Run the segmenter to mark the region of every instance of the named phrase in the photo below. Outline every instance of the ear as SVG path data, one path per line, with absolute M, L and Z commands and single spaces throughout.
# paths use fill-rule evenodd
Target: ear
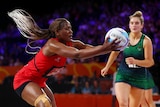
M 143 29 L 144 25 L 144 23 L 142 23 L 141 29 Z
M 59 31 L 55 31 L 55 36 L 58 36 L 59 35 Z

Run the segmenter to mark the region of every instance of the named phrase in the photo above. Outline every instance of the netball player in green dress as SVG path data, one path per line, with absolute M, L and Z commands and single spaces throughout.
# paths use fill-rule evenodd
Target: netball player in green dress
M 130 42 L 128 47 L 124 49 L 122 53 L 123 57 L 117 71 L 115 83 L 115 92 L 119 105 L 119 107 L 140 107 L 141 102 L 144 98 L 144 94 L 145 90 L 149 90 L 153 88 L 155 84 L 154 83 L 152 76 L 148 70 L 147 68 L 153 66 L 154 64 L 153 55 L 153 51 L 152 42 L 150 38 L 142 32 L 142 31 L 144 24 L 144 20 L 143 15 L 141 11 L 136 11 L 134 14 L 129 17 L 129 27 L 130 31 L 129 36 Z M 101 75 L 103 76 L 107 75 L 109 68 L 118 56 L 120 52 L 121 51 L 112 51 L 109 57 L 108 61 L 106 65 L 101 71 Z M 151 99 L 152 101 L 153 103 L 153 99 Z

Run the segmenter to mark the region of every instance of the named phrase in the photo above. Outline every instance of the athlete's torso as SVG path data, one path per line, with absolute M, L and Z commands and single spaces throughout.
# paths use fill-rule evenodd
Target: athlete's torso
M 138 66 L 136 65 L 132 65 L 129 67 L 130 66 L 126 64 L 125 59 L 125 58 L 130 57 L 134 57 L 136 59 L 143 60 L 144 58 L 144 54 L 143 41 L 145 36 L 143 35 L 142 35 L 139 41 L 136 45 L 130 45 L 126 48 L 124 49 L 123 54 L 123 58 L 119 67 L 119 69 L 122 73 L 132 76 L 136 75 L 141 76 L 145 77 L 143 76 L 145 76 L 145 70 L 147 70 L 143 67 Z
M 144 51 L 143 44 L 145 36 L 143 33 L 139 41 L 136 45 L 130 45 L 126 48 L 124 49 L 123 53 L 123 57 L 119 67 L 118 66 L 116 78 L 116 82 L 125 82 L 133 86 L 140 88 L 146 89 L 150 88 L 154 86 L 154 82 L 152 76 L 148 70 L 147 68 L 135 65 L 130 65 L 132 66 L 127 65 L 125 61 L 125 58 L 130 57 L 134 57 L 135 59 L 142 60 L 144 59 Z
M 19 86 L 28 81 L 32 81 L 38 84 L 42 87 L 46 86 L 45 85 L 46 79 L 47 81 L 48 75 L 46 75 L 52 72 L 54 72 L 53 68 L 60 68 L 65 66 L 66 62 L 66 58 L 62 56 L 57 55 L 49 56 L 45 56 L 43 53 L 43 48 L 41 48 L 41 50 L 37 53 L 33 59 L 28 62 L 29 63 L 25 65 L 21 70 L 16 73 L 14 80 L 14 89 L 18 88 Z M 65 45 L 72 46 L 72 43 L 69 43 Z

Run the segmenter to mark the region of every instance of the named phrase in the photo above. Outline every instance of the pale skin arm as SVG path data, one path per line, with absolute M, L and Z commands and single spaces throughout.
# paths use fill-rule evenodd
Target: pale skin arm
M 112 51 L 105 66 L 101 71 L 101 74 L 103 77 L 107 75 L 107 73 L 111 65 L 113 64 L 115 60 L 118 56 L 120 52 L 121 51 Z
M 143 67 L 150 67 L 154 65 L 153 55 L 153 51 L 152 42 L 150 39 L 151 38 L 145 37 L 143 45 L 144 47 L 144 60 L 139 60 L 132 57 L 125 58 L 127 59 L 125 60 L 127 64 L 133 64 Z

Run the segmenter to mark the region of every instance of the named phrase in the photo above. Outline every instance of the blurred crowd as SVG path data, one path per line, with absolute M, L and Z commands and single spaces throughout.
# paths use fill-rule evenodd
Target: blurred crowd
M 100 0 L 96 1 L 88 0 L 81 0 L 73 3 L 68 1 L 68 3 L 64 4 L 64 7 L 59 8 L 55 9 L 52 13 L 46 14 L 42 16 L 39 16 L 35 14 L 31 14 L 39 26 L 44 29 L 48 28 L 49 23 L 56 18 L 60 17 L 64 17 L 68 19 L 71 23 L 73 28 L 74 33 L 73 38 L 81 40 L 86 43 L 94 45 L 102 44 L 104 41 L 104 36 L 108 30 L 114 27 L 120 27 L 124 29 L 129 33 L 128 23 L 129 19 L 129 15 L 133 14 L 137 10 L 141 10 L 143 13 L 145 19 L 145 23 L 143 31 L 146 34 L 152 39 L 154 49 L 154 53 L 155 65 L 150 68 L 152 74 L 159 89 L 160 89 L 160 78 L 159 80 L 160 74 L 160 44 L 159 46 L 160 40 L 160 0 L 154 0 L 151 1 L 147 0 L 122 0 L 107 0 Z M 8 23 L 6 30 L 0 30 L 0 66 L 12 66 L 23 65 L 27 63 L 31 59 L 33 55 L 30 55 L 25 52 L 25 48 L 27 41 L 24 37 L 22 37 L 15 25 L 12 21 L 9 25 Z M 74 83 L 74 89 L 72 89 L 73 85 L 72 83 L 70 89 L 71 90 L 67 92 L 74 93 L 74 92 L 81 93 L 102 93 L 99 88 L 93 92 L 94 86 L 93 84 L 101 83 L 96 79 L 98 78 L 87 79 L 84 77 L 76 80 L 71 82 Z M 100 62 L 104 62 L 107 61 L 108 54 L 84 60 L 80 60 L 68 59 L 67 62 L 68 64 L 79 63 Z M 65 82 L 62 82 L 63 79 L 59 80 L 49 79 L 48 85 L 52 81 L 57 84 L 66 83 L 67 79 L 65 79 Z M 77 84 L 78 86 L 83 80 L 83 89 L 75 89 Z M 89 84 L 92 84 L 92 91 L 89 92 L 87 88 Z M 108 90 L 103 93 L 110 93 L 110 90 Z M 57 85 L 53 89 L 57 88 L 59 86 Z M 72 79 L 75 77 L 73 75 Z M 62 90 L 66 88 L 61 88 Z M 65 86 L 64 84 L 61 86 Z

